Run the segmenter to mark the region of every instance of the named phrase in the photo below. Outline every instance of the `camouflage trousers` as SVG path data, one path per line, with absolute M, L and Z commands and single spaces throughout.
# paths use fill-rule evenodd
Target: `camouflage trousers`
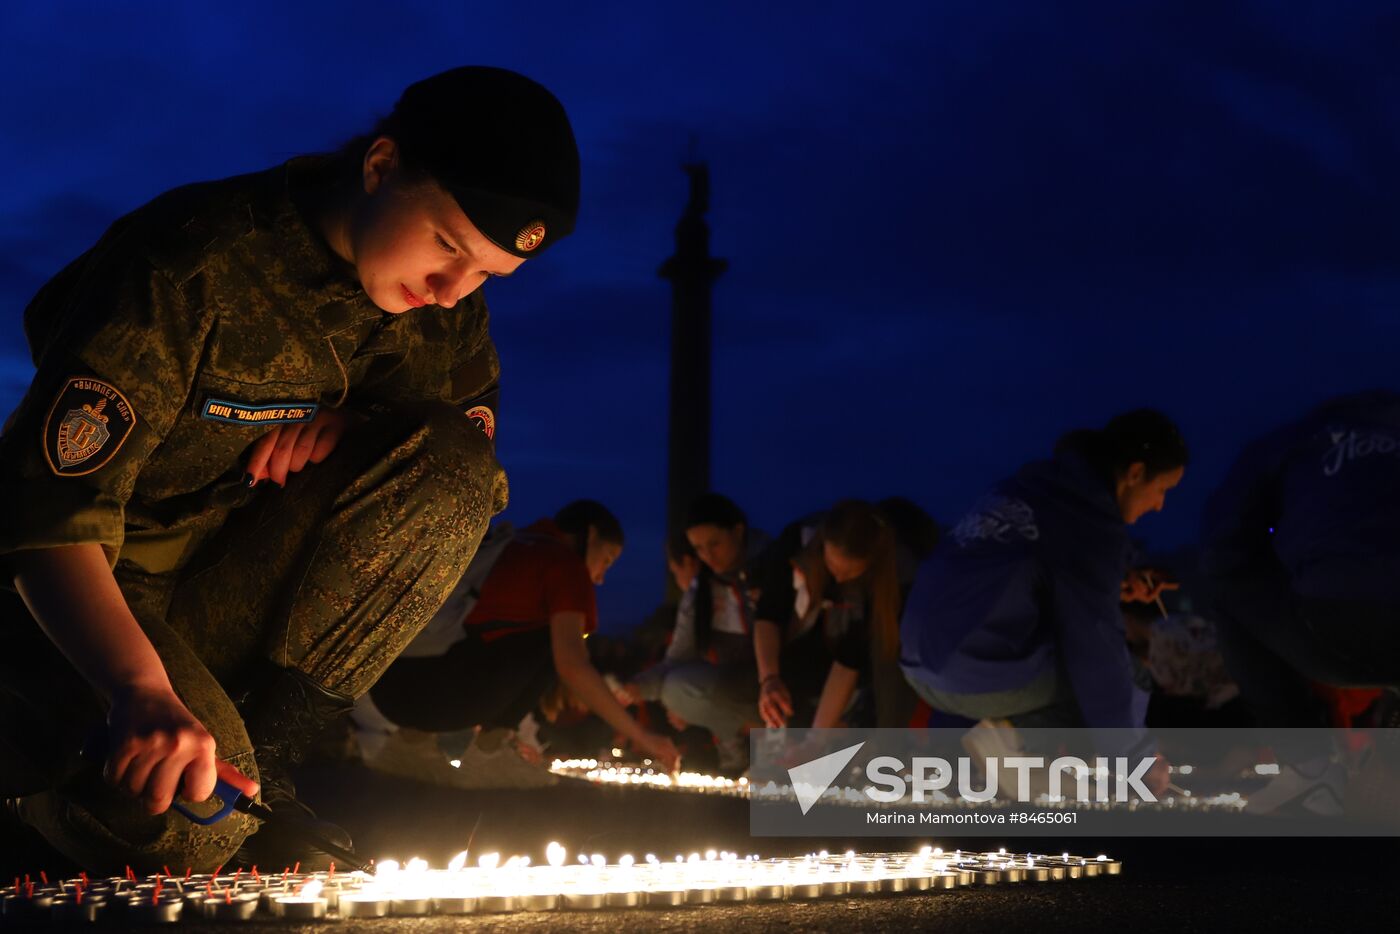
M 234 701 L 261 660 L 301 671 L 323 686 L 356 698 L 367 690 L 445 600 L 477 549 L 491 516 L 506 505 L 506 480 L 485 437 L 453 407 L 431 403 L 376 417 L 348 431 L 329 458 L 290 477 L 284 490 L 265 482 L 247 504 L 229 511 L 180 568 L 155 574 L 120 559 L 115 574 L 129 605 L 163 662 L 176 693 L 216 739 L 218 755 L 255 779 L 258 773 L 252 746 Z M 106 714 L 98 698 L 40 631 L 16 596 L 6 593 L 2 614 L 11 651 L 0 653 L 0 793 L 19 797 L 20 817 L 64 854 L 86 868 L 188 866 L 207 871 L 227 860 L 255 826 L 237 812 L 209 828 L 196 825 L 172 811 L 152 818 L 135 800 L 102 783 L 97 766 L 76 757 L 87 738 L 101 735 Z

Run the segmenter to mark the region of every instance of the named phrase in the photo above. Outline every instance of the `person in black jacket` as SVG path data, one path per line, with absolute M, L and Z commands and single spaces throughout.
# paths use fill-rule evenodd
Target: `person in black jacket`
M 1211 614 L 1218 623 L 1224 657 L 1260 727 L 1327 727 L 1326 707 L 1311 689 L 1312 681 L 1338 687 L 1382 687 L 1394 690 L 1400 683 L 1400 393 L 1377 391 L 1330 400 L 1302 418 L 1247 446 L 1205 510 L 1203 563 Z M 1286 767 L 1266 794 L 1250 798 L 1251 810 L 1276 810 L 1296 798 L 1310 812 L 1338 810 L 1342 776 L 1324 736 L 1292 729 L 1270 738 Z

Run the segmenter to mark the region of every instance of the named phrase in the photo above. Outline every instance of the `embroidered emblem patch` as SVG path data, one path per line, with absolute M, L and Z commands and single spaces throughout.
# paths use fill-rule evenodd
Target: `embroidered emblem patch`
M 254 405 L 206 396 L 200 407 L 200 418 L 244 425 L 271 425 L 309 422 L 316 416 L 318 403 L 293 401 Z
M 475 422 L 488 438 L 494 441 L 495 425 L 495 415 L 491 408 L 483 405 L 477 405 L 466 410 L 465 416 Z
M 518 232 L 515 242 L 516 248 L 523 252 L 531 252 L 542 243 L 546 234 L 546 228 L 543 220 L 535 220 L 528 223 Z
M 63 476 L 80 476 L 95 472 L 109 462 L 126 440 L 135 424 L 134 411 L 122 393 L 104 380 L 82 377 L 74 377 L 69 379 L 57 396 L 45 420 L 42 443 L 46 460 L 54 473 Z

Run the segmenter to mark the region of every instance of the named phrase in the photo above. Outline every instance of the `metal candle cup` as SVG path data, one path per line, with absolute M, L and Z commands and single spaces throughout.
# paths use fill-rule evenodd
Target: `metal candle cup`
M 26 920 L 37 917 L 40 912 L 47 911 L 52 904 L 53 896 L 46 894 L 36 894 L 31 897 L 23 894 L 17 895 L 5 895 L 0 910 L 0 916 L 10 921 Z
M 627 890 L 623 891 L 615 891 L 607 893 L 605 905 L 609 908 L 625 908 L 638 907 L 643 901 L 641 892 L 634 890 Z
M 379 894 L 358 892 L 342 894 L 338 903 L 338 913 L 341 918 L 382 918 L 388 915 L 390 904 L 389 898 Z
M 593 910 L 607 907 L 607 893 L 599 892 L 565 892 L 562 897 L 562 906 L 567 909 L 576 910 Z
M 246 894 L 227 899 L 218 895 L 202 898 L 197 909 L 205 920 L 224 921 L 247 921 L 252 919 L 259 907 L 259 899 L 256 895 Z
M 434 909 L 437 914 L 448 915 L 458 915 L 474 913 L 477 909 L 477 898 L 473 896 L 438 896 L 433 899 Z
M 645 893 L 645 903 L 647 907 L 676 907 L 686 904 L 687 894 L 685 890 L 652 890 Z
M 430 898 L 415 896 L 391 899 L 390 908 L 390 914 L 396 916 L 419 916 L 428 914 L 431 908 Z
M 85 895 L 81 900 L 70 896 L 60 896 L 53 899 L 50 908 L 50 916 L 55 923 L 83 922 L 95 922 L 104 909 L 107 901 L 100 897 L 89 897 Z
M 173 899 L 164 895 L 153 901 L 150 896 L 133 898 L 127 901 L 124 918 L 135 923 L 154 923 L 161 924 L 178 922 L 181 918 L 185 900 L 177 894 Z
M 484 913 L 502 913 L 517 911 L 516 900 L 514 896 L 504 895 L 484 895 L 477 898 L 477 911 Z
M 277 917 L 291 921 L 311 921 L 324 919 L 329 911 L 329 904 L 327 899 L 319 897 L 285 896 L 274 899 L 271 912 Z
M 717 902 L 743 902 L 749 900 L 749 887 L 742 885 L 727 885 L 714 889 Z
M 765 883 L 748 887 L 748 897 L 750 901 L 775 901 L 784 899 L 786 895 L 785 887 L 781 884 Z

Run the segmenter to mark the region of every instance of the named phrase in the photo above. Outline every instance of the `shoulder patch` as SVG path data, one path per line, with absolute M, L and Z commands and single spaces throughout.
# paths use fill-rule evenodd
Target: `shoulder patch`
M 44 422 L 42 441 L 45 459 L 55 474 L 62 476 L 79 476 L 93 473 L 107 464 L 117 452 L 130 434 L 136 420 L 134 412 L 125 396 L 111 384 L 95 378 L 72 377 L 62 386 Z
M 492 409 L 485 405 L 475 405 L 465 411 L 466 417 L 476 423 L 488 439 L 494 440 L 495 429 L 496 425 L 495 415 Z

